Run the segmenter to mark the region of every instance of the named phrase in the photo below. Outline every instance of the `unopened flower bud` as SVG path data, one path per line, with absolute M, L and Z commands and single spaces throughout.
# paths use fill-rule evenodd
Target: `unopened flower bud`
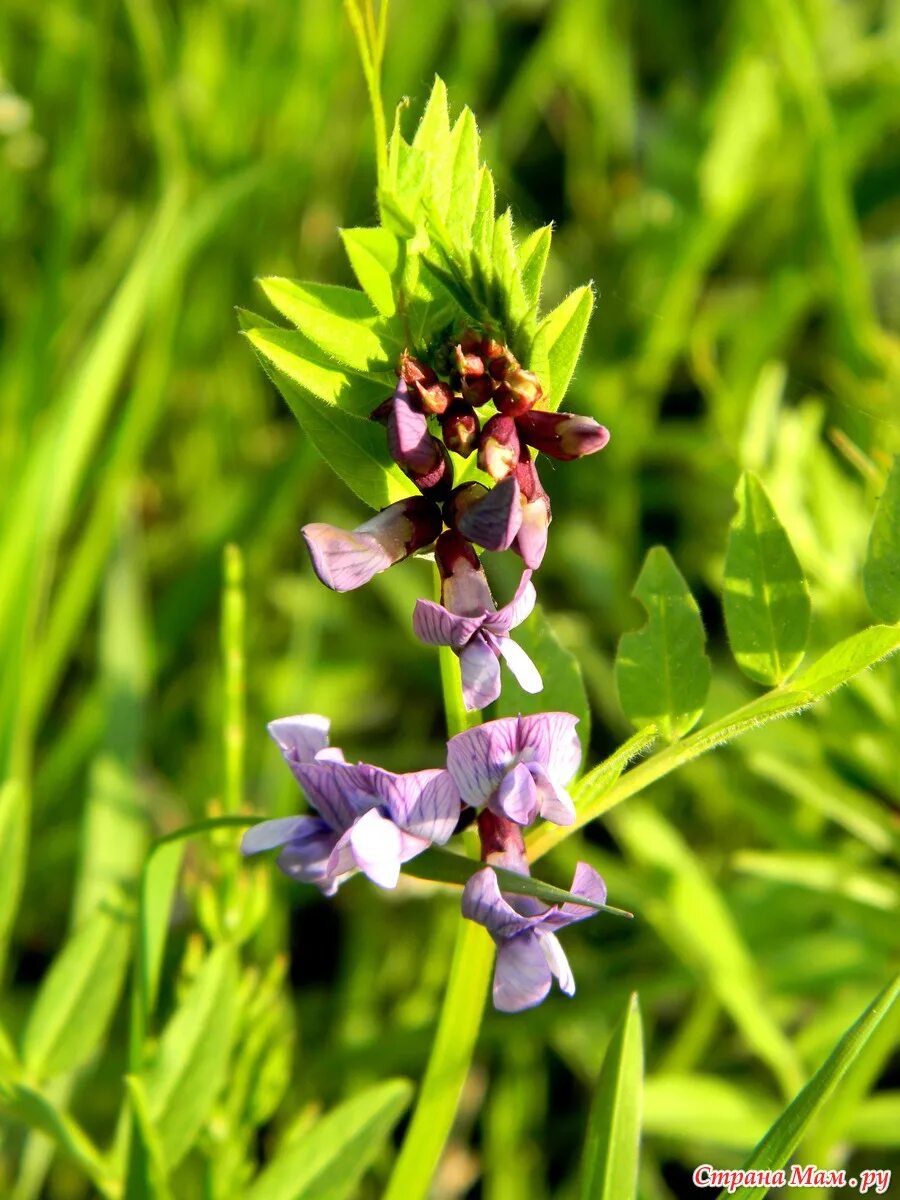
M 387 417 L 388 444 L 391 457 L 406 472 L 414 477 L 427 474 L 435 468 L 440 458 L 439 445 L 429 432 L 426 417 L 418 407 L 413 389 L 401 378 L 391 399 Z
M 459 401 L 454 401 L 440 419 L 444 442 L 448 449 L 467 458 L 476 447 L 480 428 L 480 421 L 471 406 Z
M 489 489 L 482 484 L 472 480 L 455 488 L 443 506 L 443 521 L 451 529 L 459 530 L 459 524 L 469 509 L 478 504 L 489 494 Z
M 450 530 L 442 532 L 436 541 L 434 554 L 442 582 L 450 579 L 458 572 L 468 570 L 481 571 L 480 560 L 471 543 L 456 531 Z
M 423 408 L 428 413 L 439 415 L 445 412 L 454 399 L 453 390 L 445 383 L 438 380 L 428 386 L 421 384 L 416 384 L 416 389 Z
M 409 470 L 405 471 L 423 494 L 433 501 L 441 502 L 448 498 L 453 488 L 453 467 L 447 451 L 441 442 L 429 435 L 436 457 L 434 465 L 427 471 L 419 473 Z
M 478 353 L 464 351 L 462 345 L 456 345 L 454 352 L 455 368 L 462 379 L 481 377 L 485 372 L 484 362 Z
M 399 373 L 401 379 L 411 387 L 417 383 L 429 388 L 437 380 L 437 376 L 432 367 L 409 355 L 405 350 L 401 358 Z
M 537 376 L 532 372 L 518 367 L 507 371 L 503 381 L 498 387 L 494 396 L 495 404 L 500 412 L 514 418 L 522 416 L 534 407 L 543 397 L 543 391 Z
M 519 368 L 518 361 L 508 348 L 492 340 L 484 345 L 483 354 L 488 367 L 488 372 L 495 381 L 503 381 L 509 371 Z
M 522 440 L 542 453 L 562 461 L 570 461 L 602 450 L 610 439 L 608 430 L 590 417 L 565 413 L 555 413 L 531 410 L 517 419 L 517 424 Z
M 470 378 L 463 377 L 460 382 L 460 386 L 463 398 L 468 404 L 477 407 L 482 406 L 492 399 L 494 394 L 494 383 L 488 375 L 483 375 Z
M 512 418 L 499 414 L 491 418 L 483 428 L 479 441 L 478 466 L 496 481 L 504 479 L 514 471 L 520 457 L 520 443 L 516 425 Z

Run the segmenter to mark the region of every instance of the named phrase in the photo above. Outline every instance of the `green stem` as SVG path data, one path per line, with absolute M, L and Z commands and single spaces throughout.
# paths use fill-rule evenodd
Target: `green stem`
M 386 34 L 387 0 L 382 0 L 378 20 L 376 25 L 371 0 L 366 0 L 365 17 L 359 6 L 358 0 L 345 0 L 345 12 L 355 38 L 367 87 L 373 117 L 378 183 L 381 188 L 387 184 L 388 176 L 387 136 L 381 88 L 381 71 Z
M 461 920 L 458 927 L 448 981 L 435 1037 L 410 1124 L 383 1200 L 425 1200 L 451 1130 L 477 1042 L 494 956 L 493 944 L 485 931 L 472 922 Z M 467 713 L 463 705 L 459 664 L 456 656 L 447 646 L 439 649 L 442 688 L 448 737 L 480 723 L 481 713 Z
M 221 642 L 224 680 L 223 743 L 225 769 L 224 790 L 224 809 L 230 813 L 236 813 L 242 806 L 245 750 L 245 657 L 244 648 L 245 608 L 243 559 L 238 545 L 228 544 L 225 549 L 223 562 L 224 584 L 222 607 Z

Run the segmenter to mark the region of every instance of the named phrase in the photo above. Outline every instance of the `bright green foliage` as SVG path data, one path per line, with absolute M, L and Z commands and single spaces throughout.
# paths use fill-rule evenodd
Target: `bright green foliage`
M 361 79 L 338 4 L 229 5 L 8 3 L 0 6 L 0 226 L 6 284 L 0 296 L 0 750 L 0 1195 L 15 1200 L 244 1197 L 278 1162 L 288 1186 L 367 1199 L 476 1191 L 489 1200 L 578 1195 L 577 1139 L 613 1028 L 639 983 L 647 1043 L 639 1195 L 668 1200 L 672 1171 L 740 1163 L 896 969 L 898 760 L 896 582 L 897 379 L 892 148 L 900 135 L 894 26 L 851 4 L 647 5 L 538 0 L 517 6 L 392 0 L 389 22 L 360 0 L 347 4 L 371 50 Z M 555 635 L 582 671 L 592 725 L 572 828 L 539 824 L 527 834 L 535 873 L 568 887 L 577 860 L 596 865 L 631 922 L 602 915 L 563 934 L 578 990 L 515 1019 L 490 1012 L 491 941 L 458 918 L 459 887 L 475 856 L 416 860 L 433 879 L 407 879 L 388 897 L 354 879 L 331 904 L 236 849 L 246 822 L 296 812 L 304 802 L 263 729 L 287 712 L 323 711 L 348 755 L 407 771 L 440 763 L 445 725 L 441 680 L 408 632 L 415 598 L 429 592 L 429 565 L 414 561 L 338 598 L 313 580 L 297 532 L 308 520 L 357 525 L 362 509 L 412 492 L 367 415 L 390 392 L 400 349 L 425 350 L 474 320 L 498 325 L 557 405 L 601 419 L 613 436 L 603 456 L 564 467 L 539 463 L 555 514 L 538 590 Z M 805 666 L 765 693 L 738 670 L 715 616 L 736 479 L 746 470 L 763 478 L 806 575 L 814 612 Z M 634 618 L 628 595 L 648 545 L 665 543 L 698 599 L 703 588 L 713 678 L 705 722 L 671 743 L 649 723 L 633 737 L 617 701 L 612 650 Z M 890 1162 L 900 1147 L 900 1098 L 884 1069 L 896 1041 L 896 1002 L 807 1123 L 793 1158 L 856 1167 Z M 184 1139 L 149 1102 L 160 1051 L 213 956 L 232 959 L 231 1046 L 182 1043 L 190 1078 L 175 1088 L 192 1144 L 172 1171 L 162 1148 Z M 246 562 L 246 728 L 219 647 L 222 550 L 238 544 Z M 131 997 L 99 942 L 77 968 L 69 950 L 123 888 L 138 913 L 122 913 Z M 390 1111 L 397 1077 L 415 1081 L 421 1116 L 401 1150 L 368 1104 Z M 571 660 L 549 658 L 546 698 L 579 711 L 585 700 Z M 244 730 L 246 761 L 225 768 L 222 737 L 234 721 Z M 27 1036 L 59 1071 L 41 1080 L 22 1058 Z M 781 1155 L 811 1112 L 799 1106 L 776 1127 Z M 234 304 L 268 312 L 244 320 L 249 336 L 235 336 Z M 303 1180 L 304 1165 L 328 1160 L 334 1178 Z M 354 1111 L 369 1132 L 340 1141 Z M 299 429 L 253 355 L 284 389 Z M 335 1140 L 320 1159 L 314 1138 L 330 1126 Z M 369 119 L 365 87 L 390 116 Z M 252 282 L 260 272 L 285 313 Z
M 729 642 L 739 666 L 751 678 L 768 686 L 779 685 L 793 673 L 803 657 L 807 640 L 810 616 L 809 592 L 803 572 L 789 539 L 757 477 L 747 472 L 739 482 L 736 493 L 738 508 L 730 529 L 724 567 L 723 603 Z
M 279 1149 L 269 1164 L 245 1195 L 246 1200 L 352 1200 L 360 1179 L 378 1154 L 392 1128 L 409 1104 L 412 1088 L 405 1080 L 391 1080 L 364 1091 L 330 1111 L 309 1130 Z
M 37 1079 L 50 1078 L 84 1064 L 101 1046 L 117 1004 L 127 965 L 131 930 L 128 915 L 105 906 L 94 911 L 82 924 L 66 944 L 47 975 L 31 1013 L 23 1038 L 22 1059 L 29 1072 Z
M 877 505 L 869 538 L 863 574 L 865 592 L 870 608 L 878 619 L 887 622 L 900 622 L 900 457 L 896 457 Z
M 643 1078 L 643 1042 L 638 994 L 632 994 L 622 1017 L 614 1030 L 604 1056 L 594 1093 L 585 1142 L 580 1184 L 581 1200 L 634 1200 L 637 1193 Z
M 668 741 L 678 738 L 694 726 L 702 713 L 710 683 L 710 663 L 704 652 L 705 635 L 698 607 L 678 569 L 664 547 L 655 547 L 648 553 L 633 592 L 647 612 L 647 624 L 639 631 L 622 635 L 616 660 L 616 679 L 620 701 L 629 719 L 639 728 L 653 724 Z
M 234 949 L 222 945 L 210 953 L 192 982 L 180 1006 L 162 1033 L 154 1059 L 143 1078 L 149 1116 L 158 1133 L 162 1156 L 167 1168 L 174 1168 L 191 1147 L 211 1109 L 226 1078 L 232 1038 L 235 1028 L 238 976 Z

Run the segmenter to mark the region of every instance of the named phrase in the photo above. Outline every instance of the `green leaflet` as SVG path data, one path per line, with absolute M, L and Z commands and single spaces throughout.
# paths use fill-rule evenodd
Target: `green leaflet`
M 759 480 L 751 473 L 744 473 L 736 489 L 738 510 L 731 524 L 724 566 L 724 614 L 731 649 L 739 666 L 750 678 L 769 686 L 780 684 L 797 668 L 805 651 L 810 619 L 809 591 L 801 568 L 790 542 Z
M 543 608 L 538 604 L 528 618 L 512 632 L 513 638 L 526 652 L 540 671 L 544 684 L 543 690 L 533 694 L 525 692 L 510 673 L 506 670 L 501 695 L 491 709 L 492 716 L 498 717 L 550 711 L 568 711 L 579 718 L 578 735 L 584 749 L 590 741 L 591 717 L 590 708 L 579 663 L 575 655 L 560 643 Z
M 592 1102 L 583 1156 L 580 1186 L 581 1200 L 633 1200 L 636 1195 L 641 1127 L 643 1072 L 643 1043 L 638 995 L 632 993 L 622 1017 L 613 1032 L 604 1057 Z
M 348 1200 L 355 1195 L 360 1179 L 378 1154 L 391 1130 L 408 1105 L 412 1094 L 412 1087 L 406 1080 L 396 1079 L 381 1083 L 351 1098 L 330 1111 L 308 1131 L 282 1148 L 244 1194 L 244 1200 Z
M 511 210 L 507 208 L 495 222 L 492 249 L 492 257 L 495 280 L 494 287 L 493 310 L 503 321 L 509 337 L 514 340 L 516 330 L 527 314 L 528 308 L 519 270 L 517 251 L 514 236 Z
M 536 312 L 540 301 L 541 288 L 552 239 L 552 225 L 547 225 L 538 229 L 521 242 L 518 248 L 518 257 L 523 289 L 528 310 Z
M 414 486 L 390 460 L 382 427 L 347 411 L 341 406 L 352 392 L 356 403 L 368 412 L 385 397 L 385 388 L 360 377 L 352 379 L 342 372 L 296 353 L 298 348 L 307 353 L 302 335 L 263 324 L 256 327 L 252 314 L 241 314 L 245 333 L 256 350 L 262 364 L 322 457 L 364 503 L 377 510 L 405 496 L 418 494 Z
M 403 865 L 404 872 L 416 878 L 464 886 L 473 873 L 484 868 L 484 864 L 459 853 L 433 846 Z M 511 894 L 534 897 L 548 904 L 576 903 L 593 909 L 598 912 L 605 912 L 618 916 L 632 917 L 629 912 L 604 904 L 599 904 L 573 893 L 538 880 L 500 867 L 493 867 L 502 891 Z
M 404 347 L 391 337 L 373 328 L 376 314 L 367 295 L 355 289 L 312 283 L 306 283 L 278 277 L 259 279 L 260 285 L 273 306 L 297 327 L 299 331 L 331 359 L 354 371 L 365 373 L 377 372 L 390 373 Z
M 811 699 L 817 699 L 833 691 L 862 671 L 871 667 L 896 652 L 900 645 L 900 629 L 889 625 L 874 625 L 847 638 L 829 650 L 792 681 L 791 692 L 811 692 Z
M 573 291 L 540 323 L 535 339 L 533 368 L 543 379 L 546 375 L 545 399 L 541 407 L 553 410 L 558 410 L 569 386 L 581 351 L 594 303 L 593 289 L 588 284 Z
M 442 218 L 446 216 L 449 206 L 454 158 L 451 151 L 447 88 L 442 79 L 437 75 L 411 146 L 427 162 L 426 181 L 427 192 L 435 208 Z
M 862 1053 L 869 1041 L 891 1012 L 900 992 L 900 975 L 876 997 L 862 1015 L 846 1032 L 827 1060 L 781 1115 L 743 1165 L 743 1170 L 776 1170 L 784 1168 L 818 1113 Z M 770 1191 L 765 1187 L 742 1186 L 727 1194 L 741 1200 L 761 1200 Z
M 894 460 L 883 491 L 877 505 L 870 533 L 863 573 L 864 588 L 870 608 L 878 619 L 892 623 L 900 621 L 900 456 Z
M 454 244 L 466 254 L 471 249 L 472 228 L 478 197 L 479 138 L 474 116 L 469 108 L 464 108 L 454 126 L 451 134 L 452 172 L 451 192 L 446 217 L 446 227 Z
M 401 246 L 396 236 L 388 230 L 380 227 L 342 229 L 340 233 L 347 255 L 358 281 L 374 306 L 382 316 L 391 317 L 396 313 L 395 280 L 399 272 L 401 261 Z
M 127 968 L 131 931 L 129 918 L 107 904 L 92 913 L 66 942 L 43 981 L 23 1035 L 22 1058 L 29 1073 L 36 1079 L 51 1078 L 84 1064 L 102 1044 L 116 1007 Z
M 710 662 L 704 651 L 705 635 L 698 607 L 683 578 L 666 550 L 655 546 L 648 552 L 633 593 L 646 609 L 648 620 L 641 630 L 624 634 L 620 640 L 615 669 L 620 702 L 627 716 L 638 727 L 654 724 L 668 741 L 680 737 L 695 725 L 703 710 L 710 682 Z
M 157 1130 L 163 1159 L 168 1170 L 173 1169 L 190 1149 L 217 1098 L 226 1077 L 237 1009 L 239 979 L 236 953 L 232 946 L 222 945 L 209 954 L 161 1036 L 154 1061 L 140 1078 L 146 1092 L 148 1116 Z

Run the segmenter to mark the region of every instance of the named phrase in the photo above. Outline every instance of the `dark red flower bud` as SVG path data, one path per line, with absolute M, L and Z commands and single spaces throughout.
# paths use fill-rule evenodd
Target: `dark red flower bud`
M 473 481 L 461 485 L 455 488 L 443 506 L 443 522 L 452 529 L 458 529 L 459 522 L 471 507 L 478 504 L 483 498 L 489 494 L 488 490 L 483 484 Z
M 409 355 L 405 350 L 401 358 L 399 373 L 400 377 L 411 387 L 416 384 L 421 384 L 427 388 L 437 381 L 437 375 L 431 367 Z
M 480 407 L 492 399 L 494 394 L 494 385 L 489 376 L 483 375 L 475 378 L 463 378 L 460 385 L 463 398 L 467 403 L 475 407 Z
M 444 413 L 453 400 L 453 390 L 445 383 L 438 380 L 426 387 L 422 384 L 416 384 L 416 389 L 423 408 L 426 412 L 436 415 Z
M 455 400 L 440 419 L 444 442 L 448 449 L 467 458 L 476 447 L 480 430 L 480 421 L 471 406 Z
M 423 494 L 433 501 L 440 502 L 448 498 L 453 488 L 453 467 L 447 450 L 435 437 L 429 437 L 437 457 L 433 467 L 423 473 L 417 473 L 412 470 L 406 469 L 405 473 L 410 477 Z
M 466 329 L 461 335 L 459 339 L 459 346 L 464 354 L 473 354 L 480 355 L 482 346 L 482 337 L 472 329 Z
M 488 372 L 495 381 L 503 381 L 508 371 L 518 368 L 518 361 L 509 349 L 493 341 L 486 345 L 483 351 L 485 359 L 488 365 Z
M 485 372 L 484 362 L 478 353 L 466 353 L 461 345 L 456 345 L 454 352 L 454 360 L 456 370 L 462 379 L 481 377 Z
M 507 371 L 504 379 L 495 392 L 494 399 L 498 410 L 506 415 L 517 418 L 529 411 L 543 396 L 543 391 L 537 376 L 532 372 L 519 367 Z
M 435 558 L 442 581 L 452 577 L 461 564 L 465 563 L 474 570 L 480 570 L 480 560 L 471 543 L 456 531 L 450 530 L 444 532 L 439 536 L 435 545 Z
M 504 479 L 514 471 L 520 457 L 520 443 L 516 425 L 512 418 L 499 414 L 491 418 L 483 428 L 479 441 L 478 466 L 497 481 Z
M 545 412 L 532 410 L 517 419 L 516 423 L 522 440 L 539 451 L 561 461 L 569 461 L 597 452 L 605 447 L 609 439 L 609 431 L 591 418 L 574 414 Z

